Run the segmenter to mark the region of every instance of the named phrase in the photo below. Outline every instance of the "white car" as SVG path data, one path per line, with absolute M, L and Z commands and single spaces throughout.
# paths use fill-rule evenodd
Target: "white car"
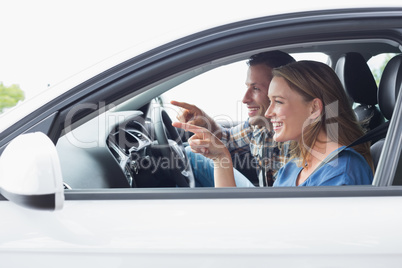
M 3 267 L 270 267 L 400 267 L 402 262 L 402 215 L 398 212 L 402 204 L 402 163 L 400 157 L 402 150 L 402 98 L 398 93 L 402 84 L 402 8 L 366 8 L 301 12 L 264 17 L 224 25 L 188 36 L 130 57 L 112 66 L 100 65 L 101 72 L 93 76 L 83 74 L 67 83 L 54 87 L 0 116 L 0 198 L 0 259 Z M 353 96 L 356 113 L 360 115 L 359 109 L 379 112 L 378 126 L 389 121 L 389 127 L 384 140 L 374 140 L 373 156 L 379 159 L 373 185 L 332 187 L 196 188 L 182 150 L 188 136 L 172 127 L 168 98 L 181 84 L 245 60 L 252 54 L 270 50 L 282 50 L 295 56 L 324 54 L 326 63 L 336 70 L 348 91 L 358 92 Z M 353 85 L 361 86 L 373 74 L 361 71 L 368 60 L 385 54 L 391 57 L 375 91 L 375 103 L 362 103 L 374 93 L 362 88 L 349 88 Z M 185 101 L 196 93 L 190 88 L 179 95 L 172 94 L 176 99 Z M 231 88 L 217 87 L 210 88 L 231 94 Z M 176 162 L 160 162 L 169 158 L 173 151 Z M 352 60 L 357 54 L 364 62 Z M 246 166 L 242 172 L 251 172 Z M 224 124 L 236 124 L 233 120 Z

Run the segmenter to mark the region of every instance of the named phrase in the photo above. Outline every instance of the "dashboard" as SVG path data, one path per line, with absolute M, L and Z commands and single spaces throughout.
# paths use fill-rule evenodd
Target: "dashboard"
M 162 149 L 155 137 L 154 122 L 140 111 L 129 111 L 127 112 L 110 112 L 105 116 L 106 120 L 100 120 L 100 116 L 94 118 L 60 137 L 56 146 L 60 159 L 64 181 L 68 188 L 78 189 L 157 187 L 176 187 L 175 176 L 169 169 L 163 167 L 163 156 Z

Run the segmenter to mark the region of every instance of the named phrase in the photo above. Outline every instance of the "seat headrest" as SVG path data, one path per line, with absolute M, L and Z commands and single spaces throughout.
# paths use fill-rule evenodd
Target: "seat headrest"
M 341 56 L 336 65 L 335 70 L 343 85 L 346 91 L 350 98 L 352 98 L 354 102 L 362 104 L 373 105 L 377 104 L 377 92 L 378 88 L 373 75 L 366 61 L 363 56 L 359 53 L 353 52 L 349 52 L 342 56 Z
M 369 105 L 358 105 L 354 110 L 355 113 L 358 121 L 362 125 L 364 129 L 369 130 L 371 130 L 384 123 L 385 123 L 385 121 L 384 117 L 377 106 Z M 373 140 L 372 143 L 374 143 Z
M 402 85 L 402 53 L 393 57 L 387 64 L 382 74 L 379 87 L 378 94 L 378 101 L 380 109 L 384 116 L 390 121 L 394 108 L 397 97 Z

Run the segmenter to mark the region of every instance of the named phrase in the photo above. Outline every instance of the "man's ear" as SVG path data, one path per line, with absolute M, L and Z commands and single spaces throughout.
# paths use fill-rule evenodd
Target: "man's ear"
M 313 119 L 317 119 L 322 113 L 323 109 L 323 105 L 322 101 L 318 98 L 316 98 L 312 100 L 311 105 L 311 113 L 310 118 Z

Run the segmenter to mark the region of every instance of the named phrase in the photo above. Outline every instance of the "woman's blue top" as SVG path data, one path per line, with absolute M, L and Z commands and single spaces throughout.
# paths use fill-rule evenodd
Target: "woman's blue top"
M 368 185 L 372 184 L 373 177 L 373 173 L 370 167 L 364 157 L 353 149 L 351 148 L 346 148 L 338 154 L 338 156 L 322 166 L 312 174 L 301 184 L 298 186 L 325 186 L 348 185 Z M 273 186 L 296 186 L 296 181 L 300 172 L 302 171 L 303 167 L 297 167 L 296 160 L 292 160 L 279 170 L 277 174 L 276 179 Z M 336 150 L 344 149 L 341 147 Z

